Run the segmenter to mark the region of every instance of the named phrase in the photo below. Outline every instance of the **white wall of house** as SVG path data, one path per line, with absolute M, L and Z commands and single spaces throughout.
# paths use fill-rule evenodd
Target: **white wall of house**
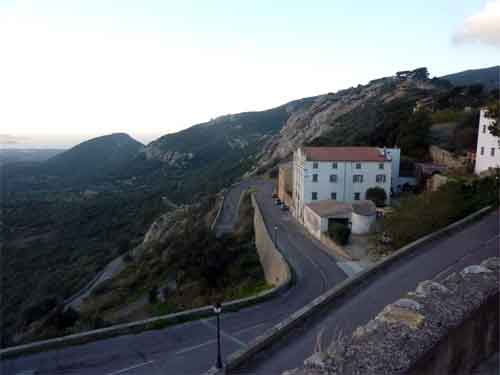
M 494 120 L 485 116 L 486 111 L 483 108 L 480 113 L 477 148 L 476 152 L 475 173 L 478 174 L 491 168 L 495 168 L 500 167 L 500 138 L 492 135 L 489 131 L 488 128 L 493 121 Z
M 386 148 L 385 151 L 391 160 L 391 187 L 394 192 L 397 192 L 397 188 L 398 184 L 400 184 L 399 178 L 400 164 L 401 154 L 401 150 L 398 148 Z
M 302 223 L 304 220 L 304 206 L 309 203 L 314 201 L 335 199 L 341 202 L 346 202 L 350 203 L 359 200 L 366 199 L 366 191 L 372 187 L 382 187 L 386 192 L 389 204 L 392 172 L 392 165 L 391 161 L 380 162 L 366 161 L 357 162 L 345 161 L 331 162 L 317 161 L 308 161 L 300 148 L 294 154 L 294 193 L 295 215 Z M 385 176 L 385 182 L 381 181 L 377 181 L 377 176 Z M 362 176 L 361 182 L 355 182 L 355 176 Z M 336 176 L 333 181 L 329 180 L 331 175 Z
M 361 215 L 353 212 L 351 218 L 351 229 L 353 234 L 367 234 L 371 232 L 375 223 L 376 219 L 376 215 Z

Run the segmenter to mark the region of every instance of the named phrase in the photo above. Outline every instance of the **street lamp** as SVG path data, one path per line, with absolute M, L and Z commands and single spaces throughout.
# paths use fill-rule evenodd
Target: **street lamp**
M 213 310 L 216 315 L 217 325 L 217 357 L 216 368 L 221 370 L 222 366 L 221 352 L 220 331 L 220 314 L 222 310 L 222 305 L 218 302 L 213 306 Z
M 274 241 L 275 247 L 278 247 L 277 240 L 278 231 L 278 227 L 276 224 L 274 227 Z

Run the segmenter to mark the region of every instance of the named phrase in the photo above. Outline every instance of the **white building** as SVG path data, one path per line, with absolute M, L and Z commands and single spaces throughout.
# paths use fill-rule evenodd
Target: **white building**
M 480 112 L 478 136 L 475 165 L 475 173 L 478 174 L 491 168 L 495 168 L 500 167 L 500 138 L 492 135 L 488 129 L 493 121 L 494 120 L 485 116 L 487 110 L 483 109 Z
M 300 222 L 304 223 L 304 207 L 311 202 L 326 200 L 331 200 L 348 203 L 364 200 L 368 189 L 372 187 L 381 187 L 386 191 L 388 202 L 390 197 L 391 185 L 397 183 L 397 179 L 392 179 L 393 168 L 399 176 L 399 149 L 386 149 L 371 147 L 304 147 L 299 149 L 294 153 L 293 168 L 293 184 L 294 215 Z M 394 167 L 393 162 L 392 154 L 394 158 Z

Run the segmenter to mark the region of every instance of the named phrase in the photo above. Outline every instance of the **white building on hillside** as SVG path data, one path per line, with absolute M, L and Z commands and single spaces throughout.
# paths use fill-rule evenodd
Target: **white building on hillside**
M 475 165 L 475 173 L 478 174 L 491 168 L 500 167 L 500 138 L 492 135 L 489 131 L 488 128 L 494 120 L 485 116 L 487 110 L 483 109 L 480 112 L 478 136 Z
M 391 185 L 397 183 L 397 178 L 392 180 L 392 174 L 396 172 L 399 176 L 399 149 L 387 149 L 371 147 L 304 147 L 295 150 L 293 164 L 293 188 L 294 215 L 300 222 L 304 222 L 304 207 L 311 202 L 326 200 L 331 200 L 348 203 L 364 200 L 368 189 L 372 187 L 380 187 L 385 190 L 389 201 Z

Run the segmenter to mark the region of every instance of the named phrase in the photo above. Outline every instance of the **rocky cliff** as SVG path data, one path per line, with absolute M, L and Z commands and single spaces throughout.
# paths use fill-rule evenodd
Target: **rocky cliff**
M 367 84 L 318 97 L 311 106 L 304 108 L 292 114 L 278 134 L 273 135 L 264 147 L 258 162 L 258 167 L 265 168 L 288 156 L 298 147 L 307 143 L 327 143 L 331 145 L 351 144 L 366 145 L 373 143 L 372 133 L 376 132 L 377 128 L 384 125 L 385 112 L 392 109 L 391 105 L 400 105 L 411 111 L 417 100 L 433 95 L 441 90 L 443 84 L 438 80 L 431 80 L 417 76 L 403 79 L 394 77 L 388 77 L 374 80 Z M 383 145 L 392 146 L 391 139 L 387 139 L 388 144 Z

